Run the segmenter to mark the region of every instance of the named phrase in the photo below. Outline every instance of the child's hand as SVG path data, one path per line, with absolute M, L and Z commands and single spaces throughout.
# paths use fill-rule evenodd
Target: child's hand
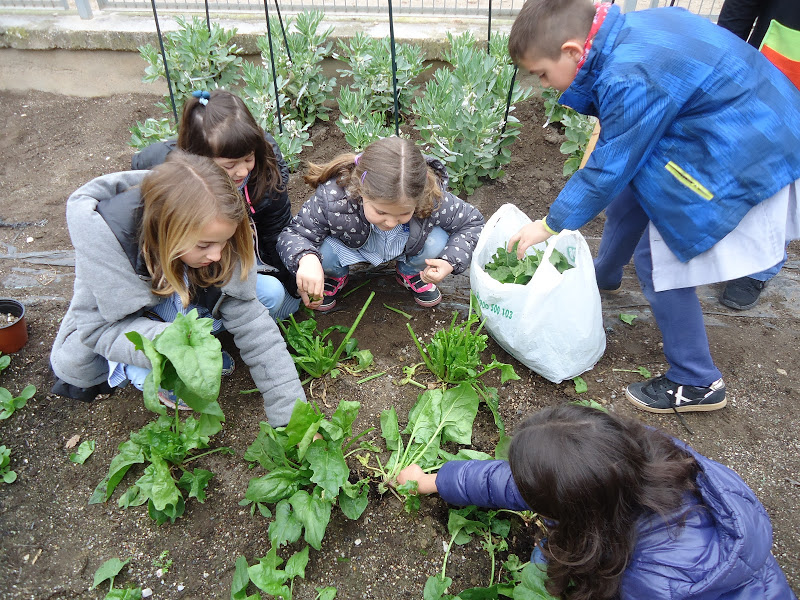
M 303 301 L 304 305 L 312 309 L 318 307 L 322 302 L 324 290 L 324 272 L 319 258 L 315 255 L 311 254 L 307 254 L 300 259 L 296 279 L 298 291 Z
M 524 256 L 527 249 L 532 246 L 548 239 L 552 234 L 547 231 L 539 219 L 523 227 L 510 238 L 507 247 L 507 251 L 512 251 L 515 242 L 519 241 L 516 254 L 517 258 L 521 260 Z
M 429 474 L 424 473 L 420 466 L 416 464 L 412 464 L 400 471 L 397 477 L 397 484 L 401 485 L 409 481 L 418 481 L 418 494 L 428 494 L 437 492 L 436 479 L 437 475 L 435 473 Z
M 425 261 L 428 266 L 421 272 L 421 280 L 426 283 L 438 284 L 448 275 L 453 272 L 453 266 L 448 262 L 442 259 L 426 259 Z

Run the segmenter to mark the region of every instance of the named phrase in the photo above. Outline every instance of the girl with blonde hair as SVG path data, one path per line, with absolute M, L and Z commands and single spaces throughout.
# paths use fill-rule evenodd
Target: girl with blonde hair
M 133 330 L 152 340 L 179 314 L 196 308 L 202 316 L 214 319 L 213 331 L 229 330 L 263 397 L 268 420 L 276 427 L 287 423 L 295 402 L 305 397 L 292 361 L 276 325 L 256 296 L 253 238 L 245 202 L 226 173 L 208 158 L 177 151 L 171 153 L 166 162 L 149 172 L 124 172 L 99 177 L 77 190 L 67 201 L 67 223 L 76 254 L 76 272 L 73 298 L 62 323 L 51 354 L 51 365 L 58 378 L 53 393 L 86 401 L 129 381 L 140 389 L 151 367 L 144 354 L 136 350 L 124 334 Z M 174 407 L 176 399 L 169 391 L 159 394 L 163 403 Z M 223 352 L 223 370 L 232 371 L 233 361 Z

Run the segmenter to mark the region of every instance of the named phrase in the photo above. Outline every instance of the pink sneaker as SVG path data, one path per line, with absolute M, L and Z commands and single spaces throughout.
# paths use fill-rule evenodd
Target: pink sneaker
M 324 312 L 330 310 L 336 306 L 337 296 L 346 284 L 348 279 L 348 274 L 341 277 L 325 276 L 323 299 L 322 304 L 315 309 L 318 311 Z
M 410 276 L 402 274 L 399 270 L 396 270 L 396 279 L 399 284 L 411 291 L 415 301 L 418 305 L 425 307 L 432 307 L 437 305 L 441 302 L 442 296 L 437 286 L 431 283 L 426 283 L 421 280 L 421 272 Z

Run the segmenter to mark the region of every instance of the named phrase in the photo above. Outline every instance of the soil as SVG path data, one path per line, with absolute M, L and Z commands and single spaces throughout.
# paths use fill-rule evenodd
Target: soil
M 227 416 L 226 426 L 212 444 L 232 447 L 236 456 L 211 455 L 196 465 L 215 471 L 205 504 L 189 501 L 185 515 L 174 524 L 156 526 L 143 507 L 124 510 L 116 505 L 124 484 L 107 504 L 86 504 L 121 442 L 151 419 L 138 392 L 130 387 L 88 404 L 51 395 L 48 353 L 72 294 L 73 270 L 69 261 L 70 242 L 64 219 L 65 200 L 74 189 L 97 175 L 127 169 L 132 151 L 126 145 L 130 125 L 154 113 L 155 95 L 127 95 L 89 99 L 38 93 L 0 93 L 0 181 L 0 277 L 4 295 L 26 303 L 30 340 L 2 374 L 2 385 L 15 393 L 31 382 L 39 390 L 26 406 L 0 425 L 0 441 L 12 449 L 11 466 L 19 475 L 16 483 L 0 486 L 0 595 L 7 599 L 103 598 L 103 592 L 90 590 L 95 569 L 112 556 L 132 561 L 116 582 L 152 588 L 154 599 L 228 598 L 235 560 L 241 554 L 252 564 L 268 551 L 267 520 L 238 505 L 253 474 L 241 456 L 256 436 L 264 416 L 260 398 L 237 393 L 254 385 L 229 339 L 222 339 L 241 367 L 224 383 L 220 402 Z M 624 398 L 623 387 L 640 376 L 615 370 L 643 366 L 657 374 L 665 369 L 659 334 L 632 269 L 626 272 L 621 294 L 603 299 L 608 350 L 593 370 L 583 375 L 590 389 L 584 395 L 690 442 L 698 451 L 737 470 L 762 500 L 774 524 L 774 553 L 796 591 L 800 591 L 800 358 L 798 246 L 792 245 L 788 265 L 766 289 L 757 308 L 735 313 L 717 303 L 720 285 L 700 288 L 712 351 L 727 383 L 729 404 L 723 411 L 685 415 L 691 434 L 673 417 L 637 412 Z M 320 552 L 312 550 L 305 581 L 295 582 L 296 598 L 314 599 L 314 587 L 335 586 L 341 599 L 420 598 L 426 578 L 441 569 L 448 509 L 437 497 L 425 498 L 418 516 L 408 516 L 395 498 L 372 491 L 365 515 L 351 522 L 335 511 Z M 464 310 L 470 285 L 467 276 L 450 277 L 441 306 L 431 310 L 419 309 L 386 274 L 349 296 L 334 313 L 318 316 L 319 325 L 351 324 L 371 288 L 378 293 L 355 335 L 361 347 L 370 349 L 383 376 L 360 385 L 349 375 L 317 382 L 309 393 L 329 415 L 341 398 L 362 402 L 356 431 L 377 426 L 380 412 L 393 405 L 402 418 L 416 399 L 417 388 L 391 384 L 402 377 L 402 365 L 419 361 L 401 315 L 382 309 L 383 302 L 412 314 L 414 331 L 428 335 L 448 321 L 454 309 Z M 524 128 L 505 176 L 478 189 L 468 200 L 489 217 L 502 203 L 513 202 L 532 217 L 540 217 L 566 181 L 561 174 L 560 133 L 543 127 L 541 101 L 534 99 L 517 107 Z M 510 431 L 535 409 L 578 397 L 571 383 L 553 384 L 518 364 L 493 342 L 486 354 L 515 365 L 522 379 L 501 387 L 500 410 Z M 490 561 L 475 541 L 453 551 L 446 573 L 454 579 L 452 591 L 487 583 Z M 347 147 L 333 121 L 313 128 L 313 147 L 304 150 L 304 159 L 322 161 Z M 490 416 L 483 408 L 476 419 L 474 447 L 491 453 L 498 437 Z M 97 442 L 96 451 L 83 466 L 69 462 L 67 442 L 75 436 Z M 521 525 L 512 530 L 512 549 L 524 559 L 532 548 L 532 531 Z M 310 191 L 295 174 L 289 187 L 295 211 Z M 602 216 L 582 231 L 595 250 L 602 227 Z M 172 563 L 167 572 L 158 572 L 160 555 L 167 550 Z M 619 321 L 620 312 L 637 315 L 632 326 Z

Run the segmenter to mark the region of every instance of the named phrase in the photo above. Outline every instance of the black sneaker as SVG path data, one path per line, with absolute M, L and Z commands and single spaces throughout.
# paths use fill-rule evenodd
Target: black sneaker
M 227 351 L 222 350 L 222 367 L 221 376 L 228 376 L 232 374 L 235 370 L 235 361 Z
M 336 277 L 326 276 L 324 282 L 324 290 L 322 303 L 315 310 L 323 312 L 333 309 L 335 307 L 337 300 L 337 296 L 341 291 L 347 282 L 348 278 L 348 274 L 341 277 Z
M 757 304 L 761 293 L 767 282 L 757 280 L 749 277 L 743 277 L 728 282 L 720 298 L 720 302 L 724 305 L 731 308 L 739 310 L 746 310 L 751 308 Z
M 630 384 L 626 389 L 626 397 L 636 407 L 646 411 L 657 413 L 713 411 L 725 407 L 727 402 L 725 396 L 725 385 L 721 378 L 714 382 L 708 387 L 700 387 L 680 384 L 670 381 L 664 375 L 647 381 Z
M 401 273 L 398 269 L 396 272 L 396 279 L 399 284 L 411 291 L 415 301 L 419 305 L 425 307 L 432 307 L 438 305 L 442 299 L 442 295 L 437 286 L 431 283 L 426 283 L 421 280 L 421 272 L 410 276 Z

